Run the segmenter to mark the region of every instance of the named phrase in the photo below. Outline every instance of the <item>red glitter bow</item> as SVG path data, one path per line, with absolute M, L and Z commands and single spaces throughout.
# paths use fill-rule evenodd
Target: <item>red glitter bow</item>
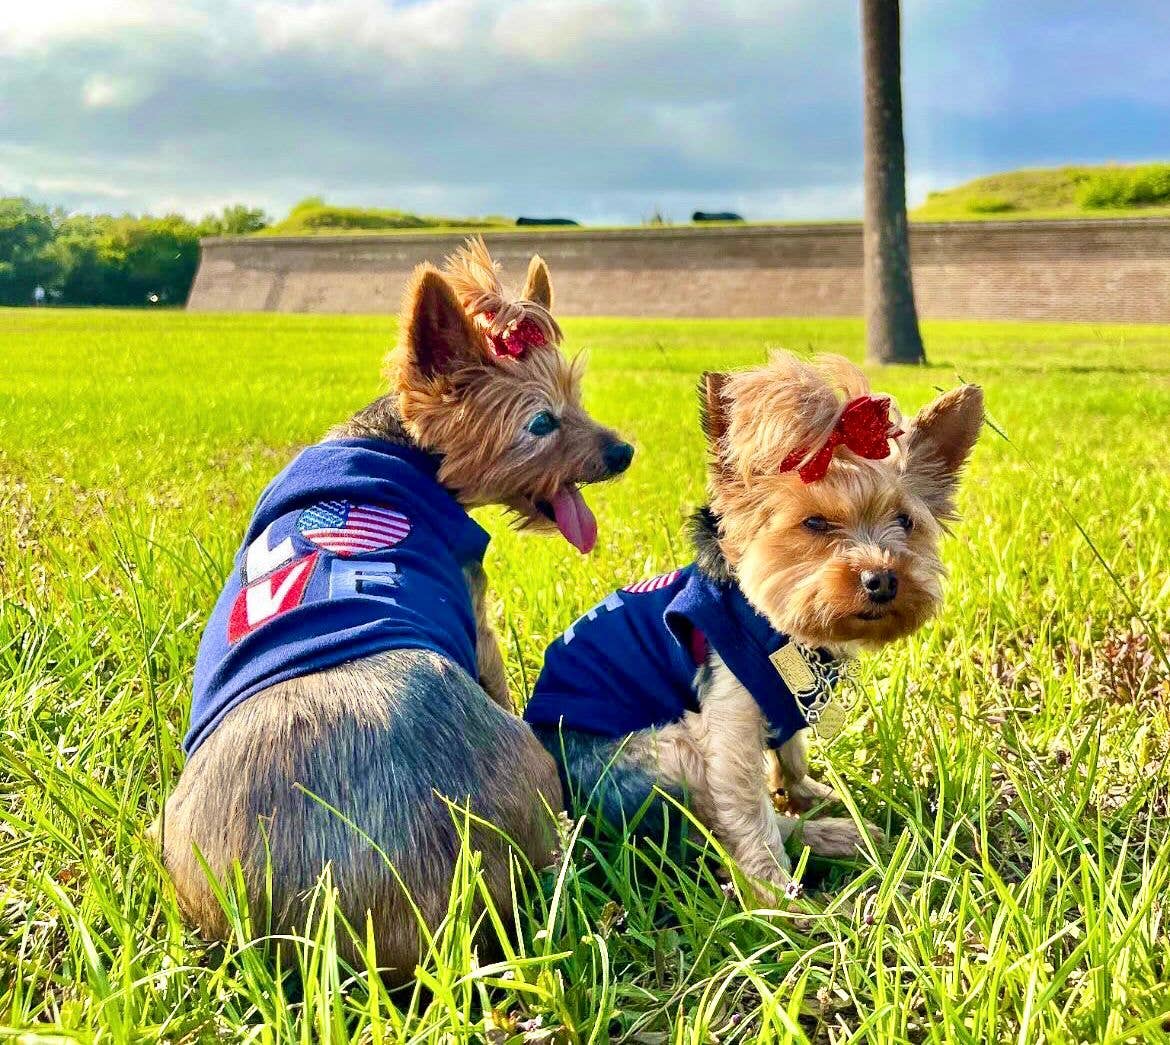
M 823 446 L 797 471 L 803 483 L 808 484 L 824 479 L 837 447 L 843 446 L 860 457 L 871 460 L 886 459 L 890 453 L 889 442 L 903 433 L 892 423 L 889 414 L 891 403 L 889 397 L 863 396 L 853 399 L 848 403 Z M 808 455 L 808 448 L 800 448 L 787 455 L 779 468 L 782 473 L 796 468 Z
M 495 333 L 490 329 L 495 318 L 496 312 L 482 312 L 473 317 L 483 331 L 494 354 L 498 357 L 508 357 L 519 358 L 527 349 L 546 345 L 547 339 L 537 324 L 531 318 L 524 318 L 501 333 Z

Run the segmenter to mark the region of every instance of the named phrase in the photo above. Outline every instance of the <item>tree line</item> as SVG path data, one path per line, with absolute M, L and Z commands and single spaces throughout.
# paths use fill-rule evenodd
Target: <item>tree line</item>
M 155 216 L 72 214 L 18 197 L 0 198 L 0 305 L 25 305 L 39 302 L 74 305 L 133 306 L 153 304 L 184 305 L 199 261 L 199 240 L 201 236 L 251 233 L 267 226 L 270 221 L 263 211 L 236 204 L 194 222 L 178 214 Z

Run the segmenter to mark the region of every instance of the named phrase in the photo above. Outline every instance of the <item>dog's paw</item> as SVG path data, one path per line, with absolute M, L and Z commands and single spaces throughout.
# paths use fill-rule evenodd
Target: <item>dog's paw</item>
M 847 818 L 819 818 L 802 822 L 798 839 L 817 856 L 832 858 L 854 858 L 863 847 L 863 837 L 854 821 Z M 885 841 L 885 834 L 875 825 L 866 823 L 865 828 L 873 842 L 879 844 Z
M 787 787 L 788 802 L 789 808 L 796 812 L 804 813 L 818 807 L 840 804 L 840 798 L 835 789 L 807 775 L 799 781 Z

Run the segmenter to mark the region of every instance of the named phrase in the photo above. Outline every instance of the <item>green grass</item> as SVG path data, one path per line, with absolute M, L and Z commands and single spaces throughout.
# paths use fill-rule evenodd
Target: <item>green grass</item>
M 1170 164 L 1161 163 L 1131 166 L 1117 165 L 1019 170 L 982 177 L 955 188 L 930 193 L 926 201 L 909 215 L 913 221 L 944 221 L 1096 218 L 1121 218 L 1170 215 Z
M 1170 625 L 1170 511 L 1165 434 L 1170 424 L 1170 328 L 927 323 L 931 367 L 874 375 L 909 410 L 962 378 L 985 385 L 991 418 L 1011 443 L 986 430 L 962 496 L 964 519 L 945 548 L 951 577 L 945 612 L 914 639 L 866 660 L 854 723 L 818 759 L 823 772 L 890 834 L 889 845 L 853 863 L 810 862 L 807 880 L 816 911 L 764 911 L 721 889 L 710 864 L 679 870 L 646 849 L 572 839 L 557 875 L 524 876 L 517 945 L 498 966 L 473 963 L 466 929 L 474 866 L 423 974 L 430 992 L 390 996 L 362 969 L 351 975 L 330 961 L 330 912 L 302 952 L 300 979 L 276 976 L 259 951 L 242 940 L 211 949 L 185 931 L 146 832 L 179 768 L 191 670 L 200 633 L 258 492 L 295 449 L 379 392 L 378 367 L 393 330 L 387 318 L 25 310 L 0 313 L 0 1033 L 88 1041 L 556 1041 L 725 1042 L 791 1037 L 822 1041 L 1142 1041 L 1165 1035 L 1170 1012 L 1168 777 L 1170 675 L 1153 646 Z M 558 540 L 515 536 L 489 511 L 490 559 L 514 692 L 527 692 L 546 641 L 614 585 L 687 560 L 682 518 L 702 497 L 703 456 L 692 388 L 701 369 L 758 363 L 769 345 L 858 354 L 862 328 L 855 320 L 649 321 L 567 320 L 568 344 L 591 349 L 586 393 L 593 412 L 634 438 L 639 455 L 627 480 L 590 495 L 603 527 L 598 551 L 586 560 Z

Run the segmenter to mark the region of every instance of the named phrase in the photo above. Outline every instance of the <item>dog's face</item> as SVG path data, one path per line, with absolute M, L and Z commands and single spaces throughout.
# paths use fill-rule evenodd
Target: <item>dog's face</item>
M 833 426 L 841 406 L 834 384 L 850 398 L 867 393 L 864 376 L 844 360 L 826 359 L 815 366 L 780 355 L 768 367 L 732 375 L 705 375 L 705 424 L 712 442 L 711 507 L 720 520 L 720 544 L 747 597 L 781 631 L 812 646 L 880 645 L 913 632 L 933 614 L 940 603 L 943 572 L 938 547 L 947 520 L 954 518 L 954 496 L 961 470 L 979 434 L 983 416 L 982 391 L 971 384 L 945 394 L 920 413 L 884 460 L 867 460 L 839 447 L 824 477 L 805 484 L 796 470 L 780 471 L 787 456 L 797 449 L 818 446 Z
M 581 552 L 591 551 L 596 539 L 596 522 L 578 487 L 619 475 L 630 465 L 634 448 L 589 416 L 580 402 L 580 366 L 566 358 L 551 340 L 525 348 L 517 355 L 494 353 L 485 335 L 486 325 L 462 306 L 450 281 L 432 267 L 419 268 L 407 293 L 401 337 L 390 367 L 404 423 L 420 445 L 443 456 L 439 477 L 468 507 L 498 502 L 516 513 L 522 526 L 558 530 Z M 534 303 L 540 307 L 532 312 L 550 322 L 551 286 L 544 262 L 534 257 L 522 300 L 511 307 Z

